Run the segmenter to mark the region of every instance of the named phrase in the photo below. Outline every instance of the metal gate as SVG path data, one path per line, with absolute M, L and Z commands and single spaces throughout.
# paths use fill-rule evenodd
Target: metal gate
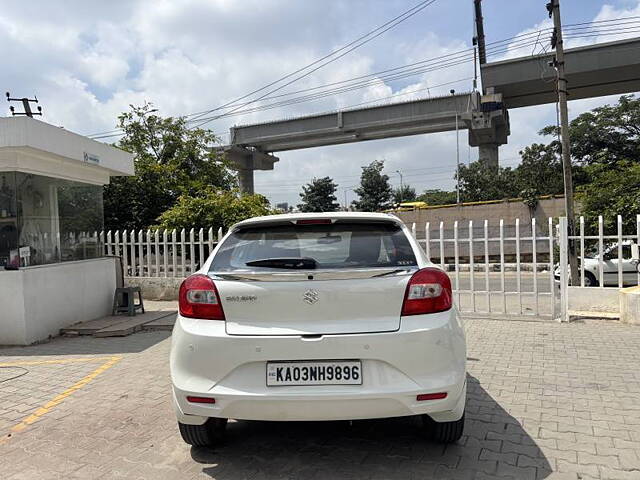
M 468 317 L 533 319 L 542 320 L 556 319 L 559 314 L 559 291 L 554 278 L 554 263 L 558 261 L 556 225 L 553 218 L 549 218 L 540 226 L 534 218 L 523 226 L 518 219 L 512 224 L 507 224 L 502 220 L 493 224 L 488 220 L 477 222 L 470 221 L 462 224 L 456 221 L 451 225 L 427 223 L 421 233 L 413 223 L 412 231 L 430 259 L 450 272 L 459 311 Z
M 623 217 L 618 214 L 614 231 L 606 232 L 603 217 L 599 216 L 597 224 L 587 227 L 584 216 L 578 218 L 576 235 L 568 236 L 567 217 L 549 218 L 537 223 L 536 217 L 523 224 L 517 219 L 509 225 L 502 220 L 492 222 L 488 220 L 478 222 L 426 223 L 423 230 L 412 223 L 413 235 L 423 247 L 428 257 L 450 273 L 458 306 L 461 312 L 468 317 L 531 319 L 568 321 L 573 311 L 571 299 L 590 283 L 605 289 L 593 292 L 616 296 L 618 288 L 640 284 L 638 249 L 640 242 L 640 215 L 636 216 L 632 231 L 623 232 Z M 569 241 L 574 243 L 578 258 L 580 284 L 570 288 L 568 260 Z

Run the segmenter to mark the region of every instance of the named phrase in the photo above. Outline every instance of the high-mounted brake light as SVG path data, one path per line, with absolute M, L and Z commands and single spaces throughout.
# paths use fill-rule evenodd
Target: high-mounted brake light
M 179 306 L 180 314 L 184 317 L 215 320 L 225 320 L 224 312 L 220 300 L 217 289 L 212 279 L 205 275 L 201 274 L 197 274 L 189 277 L 182 282 L 179 292 Z
M 402 310 L 402 316 L 406 316 L 433 313 L 449 310 L 452 306 L 452 292 L 450 279 L 446 273 L 436 268 L 424 268 L 415 273 L 411 278 L 406 289 Z
M 300 219 L 295 221 L 296 225 L 305 225 L 324 224 L 331 224 L 332 220 L 328 218 L 326 219 L 321 218 L 317 219 Z

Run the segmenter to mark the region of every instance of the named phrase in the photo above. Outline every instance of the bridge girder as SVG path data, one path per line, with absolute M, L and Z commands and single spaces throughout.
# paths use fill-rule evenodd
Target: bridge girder
M 483 96 L 476 92 L 402 102 L 359 109 L 341 111 L 231 128 L 231 146 L 225 148 L 240 172 L 239 176 L 246 191 L 253 191 L 253 169 L 261 169 L 259 160 L 253 160 L 266 154 L 270 170 L 277 159 L 267 153 L 282 151 L 455 130 L 457 124 L 459 128 L 469 130 L 469 145 L 479 147 L 479 158 L 488 165 L 498 168 L 498 146 L 506 143 L 510 133 L 508 109 L 556 102 L 555 69 L 549 65 L 554 53 L 484 64 L 481 67 L 483 86 L 489 94 Z M 640 92 L 640 38 L 571 49 L 565 51 L 570 100 L 622 93 Z
M 640 91 L 640 39 L 637 38 L 570 49 L 565 50 L 566 73 L 568 81 L 569 100 L 574 100 L 616 94 L 630 93 Z M 550 64 L 556 55 L 551 52 L 546 54 L 507 60 L 481 65 L 481 71 L 483 87 L 502 94 L 505 107 L 510 109 L 557 102 L 556 70 Z

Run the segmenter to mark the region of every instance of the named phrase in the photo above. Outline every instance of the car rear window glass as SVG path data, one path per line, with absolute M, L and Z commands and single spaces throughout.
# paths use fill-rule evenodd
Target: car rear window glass
M 312 258 L 317 264 L 317 268 L 329 269 L 387 267 L 404 267 L 417 265 L 416 257 L 406 236 L 400 227 L 393 223 L 348 223 L 338 222 L 333 224 L 296 225 L 292 224 L 251 226 L 235 231 L 224 242 L 214 258 L 210 270 L 214 272 L 241 270 L 249 270 L 274 271 L 271 267 L 248 266 L 247 263 L 260 260 L 286 258 Z

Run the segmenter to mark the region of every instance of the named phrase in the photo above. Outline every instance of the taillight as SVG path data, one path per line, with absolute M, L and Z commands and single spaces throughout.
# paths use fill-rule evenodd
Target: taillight
M 216 320 L 225 320 L 223 309 L 220 300 L 217 289 L 212 279 L 205 275 L 201 274 L 197 274 L 189 277 L 182 282 L 179 292 L 179 306 L 180 314 L 185 317 Z
M 446 273 L 436 268 L 424 268 L 415 273 L 411 278 L 407 286 L 402 309 L 402 316 L 406 316 L 433 313 L 449 310 L 452 306 L 452 292 L 450 279 Z

